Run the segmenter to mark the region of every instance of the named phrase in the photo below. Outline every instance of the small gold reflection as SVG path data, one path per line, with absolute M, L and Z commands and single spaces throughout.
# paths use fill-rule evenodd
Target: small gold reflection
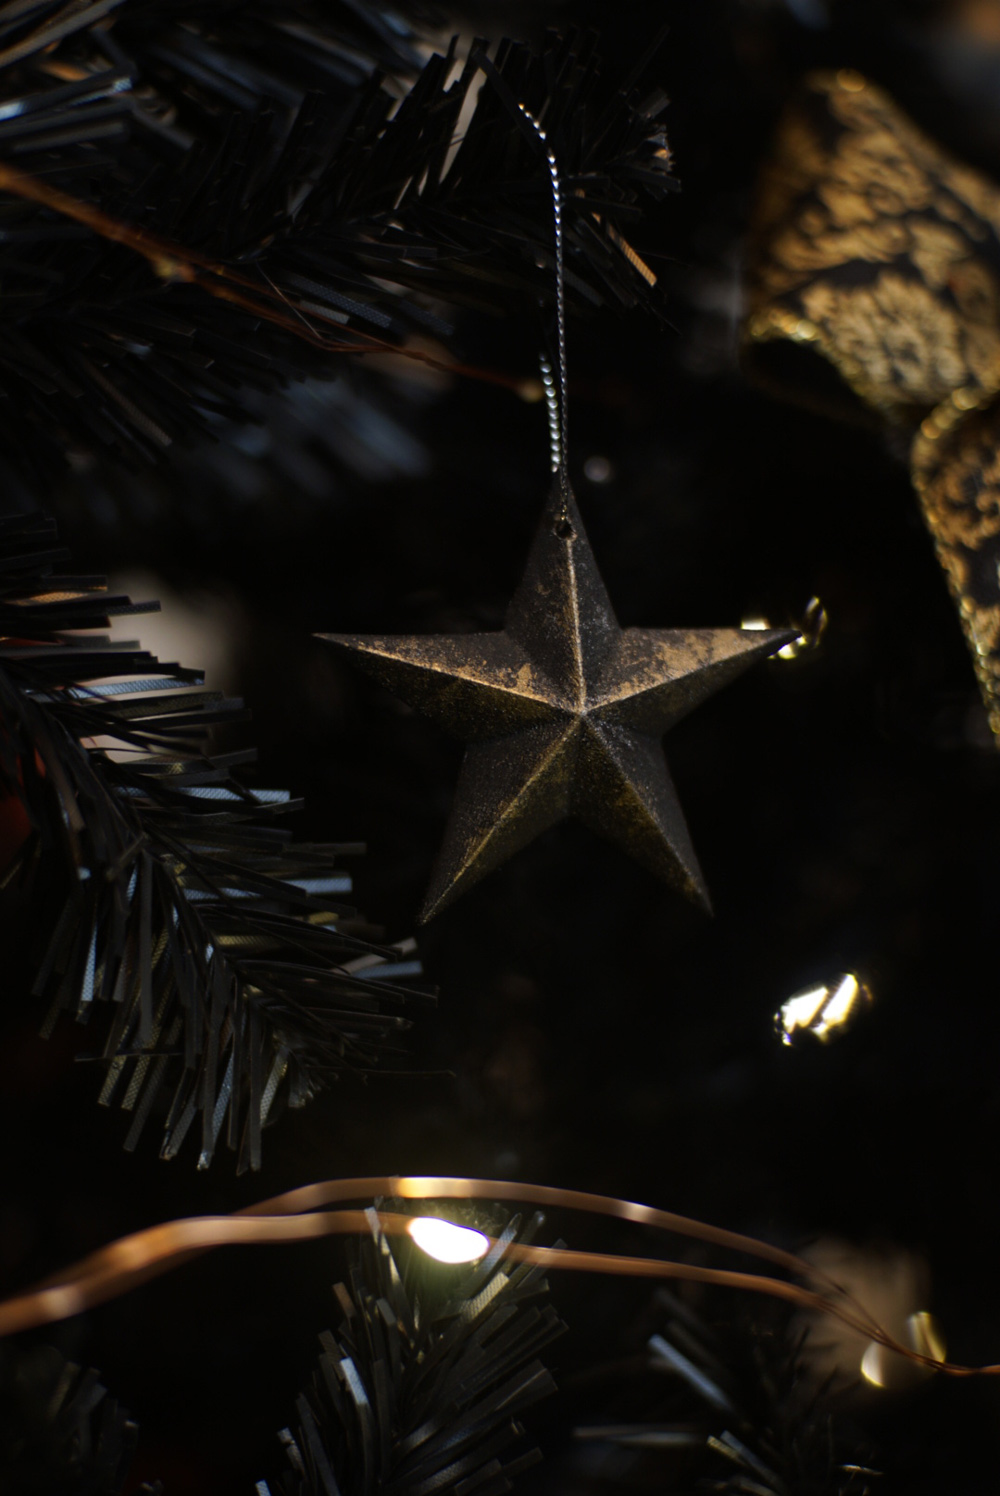
M 807 1033 L 824 1044 L 844 1030 L 872 1003 L 872 995 L 868 987 L 853 973 L 842 973 L 828 981 L 796 992 L 781 1007 L 775 1015 L 775 1029 L 785 1046 L 792 1046 Z
M 825 1238 L 806 1250 L 804 1255 L 857 1302 L 896 1342 L 935 1363 L 946 1359 L 944 1336 L 934 1317 L 919 1305 L 928 1303 L 931 1290 L 928 1266 L 921 1258 L 897 1246 L 884 1244 L 875 1248 Z M 916 1389 L 934 1370 L 874 1341 L 864 1332 L 817 1313 L 806 1313 L 795 1320 L 792 1335 L 801 1338 L 804 1359 L 816 1376 L 840 1386 L 859 1386 L 899 1395 Z
M 810 599 L 798 624 L 800 631 L 799 636 L 775 652 L 773 658 L 787 661 L 796 659 L 817 649 L 828 626 L 828 614 L 819 599 L 815 596 Z M 745 630 L 762 631 L 769 629 L 774 625 L 762 614 L 751 614 L 742 619 L 741 628 Z
M 942 1330 L 933 1315 L 923 1310 L 910 1315 L 907 1324 L 908 1333 L 911 1347 L 920 1354 L 940 1362 L 946 1359 L 946 1346 Z
M 906 1361 L 897 1353 L 874 1341 L 869 1341 L 861 1358 L 860 1370 L 863 1377 L 870 1385 L 883 1389 L 896 1389 L 932 1372 L 932 1368 Z M 914 1351 L 935 1361 L 942 1362 L 946 1357 L 946 1348 L 943 1334 L 935 1318 L 925 1309 L 909 1315 L 906 1321 L 906 1339 Z
M 860 1368 L 863 1378 L 872 1385 L 881 1388 L 885 1388 L 885 1377 L 883 1363 L 884 1358 L 887 1353 L 882 1345 L 874 1341 L 870 1341 L 861 1359 Z

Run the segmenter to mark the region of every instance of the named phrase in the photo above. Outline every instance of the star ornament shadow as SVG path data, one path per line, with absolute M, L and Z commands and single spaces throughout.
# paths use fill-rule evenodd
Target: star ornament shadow
M 690 629 L 673 631 L 619 627 L 573 498 L 556 482 L 536 533 L 522 581 L 511 602 L 502 631 L 456 635 L 388 636 L 319 635 L 387 688 L 467 743 L 452 812 L 420 919 L 424 922 L 541 833 L 572 815 L 616 843 L 652 871 L 710 912 L 708 895 L 662 748 L 661 737 L 690 711 L 753 664 L 797 637 L 797 630 Z

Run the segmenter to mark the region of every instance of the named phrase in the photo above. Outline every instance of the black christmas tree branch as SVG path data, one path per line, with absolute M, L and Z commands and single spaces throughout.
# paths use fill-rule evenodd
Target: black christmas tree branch
M 139 1433 L 135 1423 L 101 1383 L 97 1372 L 68 1363 L 53 1347 L 39 1345 L 24 1347 L 7 1345 L 0 1349 L 0 1489 L 12 1496 L 121 1496 Z M 141 1491 L 154 1496 L 163 1488 L 143 1485 Z
M 281 1104 L 300 1106 L 330 1078 L 371 1068 L 397 1048 L 417 996 L 395 980 L 419 969 L 396 950 L 373 946 L 343 898 L 351 881 L 332 864 L 347 847 L 294 845 L 275 819 L 295 806 L 286 791 L 248 791 L 232 773 L 253 752 L 209 753 L 211 729 L 244 716 L 241 703 L 199 688 L 201 675 L 88 632 L 123 614 L 149 610 L 107 595 L 102 579 L 56 576 L 51 527 L 25 519 L 0 525 L 0 771 L 8 848 L 3 880 L 9 896 L 65 872 L 61 911 L 34 986 L 50 1003 L 48 1029 L 62 1010 L 99 1028 L 106 1104 L 117 1095 L 134 1120 L 125 1145 L 131 1149 L 161 1096 L 167 1106 L 161 1155 L 174 1157 L 196 1119 L 200 1119 L 200 1166 L 207 1166 L 221 1137 L 238 1152 L 238 1168 L 259 1168 L 262 1126 Z
M 412 1248 L 398 1259 L 371 1211 L 372 1239 L 361 1247 L 348 1284 L 335 1289 L 343 1317 L 338 1334 L 322 1333 L 320 1360 L 308 1389 L 297 1399 L 295 1426 L 281 1432 L 288 1468 L 270 1484 L 258 1482 L 259 1496 L 372 1496 L 378 1492 L 415 1496 L 452 1492 L 457 1496 L 502 1496 L 518 1473 L 538 1460 L 538 1450 L 525 1447 L 521 1416 L 556 1388 L 538 1355 L 564 1328 L 553 1309 L 536 1302 L 548 1292 L 542 1269 L 505 1262 L 505 1250 L 519 1236 L 519 1219 L 511 1220 L 485 1259 L 455 1280 L 456 1269 L 441 1268 Z M 529 1240 L 543 1219 L 535 1216 L 522 1237 Z
M 401 344 L 413 333 L 448 338 L 440 304 L 462 302 L 496 314 L 553 298 L 552 227 L 545 172 L 494 86 L 479 88 L 484 42 L 460 65 L 455 47 L 434 56 L 391 7 L 299 0 L 131 0 L 74 9 L 0 4 L 0 160 L 8 192 L 0 196 L 1 448 L 20 480 L 34 486 L 64 458 L 103 453 L 143 464 L 211 421 L 246 417 L 245 395 L 312 373 L 329 373 L 343 349 Z M 666 98 L 608 84 L 590 38 L 550 36 L 540 54 L 508 41 L 496 47 L 491 68 L 506 90 L 543 120 L 566 185 L 566 280 L 576 306 L 635 306 L 662 316 L 654 277 L 629 243 L 641 201 L 663 196 L 674 184 L 660 117 Z
M 792 1336 L 786 1317 L 778 1321 L 759 1317 L 717 1330 L 672 1292 L 659 1288 L 651 1305 L 656 1332 L 648 1335 L 645 1356 L 609 1366 L 607 1402 L 601 1422 L 587 1422 L 575 1430 L 576 1441 L 591 1452 L 613 1445 L 620 1455 L 608 1469 L 617 1490 L 645 1487 L 652 1469 L 677 1492 L 712 1491 L 729 1496 L 870 1496 L 878 1475 L 850 1445 L 829 1380 L 821 1381 L 807 1365 L 801 1337 Z M 600 1476 L 602 1461 L 592 1455 L 588 1467 Z

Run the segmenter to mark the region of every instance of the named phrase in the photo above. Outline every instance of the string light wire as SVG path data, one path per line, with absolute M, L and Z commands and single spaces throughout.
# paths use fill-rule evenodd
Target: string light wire
M 830 1315 L 910 1361 L 955 1376 L 1000 1375 L 1000 1363 L 976 1367 L 936 1359 L 896 1340 L 844 1289 L 808 1261 L 771 1244 L 663 1210 L 620 1199 L 556 1187 L 452 1177 L 378 1176 L 314 1183 L 227 1215 L 180 1219 L 142 1230 L 108 1245 L 34 1288 L 0 1302 L 0 1337 L 65 1319 L 117 1296 L 213 1248 L 228 1245 L 289 1243 L 341 1234 L 369 1234 L 374 1221 L 389 1236 L 408 1235 L 413 1216 L 361 1209 L 325 1209 L 341 1201 L 386 1197 L 404 1200 L 452 1199 L 515 1202 L 572 1209 L 677 1233 L 758 1257 L 821 1286 L 808 1288 L 777 1277 L 663 1259 L 510 1243 L 505 1254 L 512 1260 L 552 1270 L 585 1271 L 608 1275 L 694 1281 L 769 1295 L 801 1308 Z

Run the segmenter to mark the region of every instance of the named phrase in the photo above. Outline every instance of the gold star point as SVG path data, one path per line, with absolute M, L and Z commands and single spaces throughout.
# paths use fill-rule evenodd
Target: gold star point
M 755 662 L 796 638 L 796 630 L 689 629 L 684 630 L 621 629 L 613 611 L 572 495 L 557 481 L 534 539 L 526 569 L 500 631 L 452 636 L 317 636 L 344 652 L 375 679 L 467 743 L 452 812 L 420 919 L 426 921 L 543 831 L 572 815 L 579 818 L 708 910 L 709 898 L 659 740 L 677 721 Z

